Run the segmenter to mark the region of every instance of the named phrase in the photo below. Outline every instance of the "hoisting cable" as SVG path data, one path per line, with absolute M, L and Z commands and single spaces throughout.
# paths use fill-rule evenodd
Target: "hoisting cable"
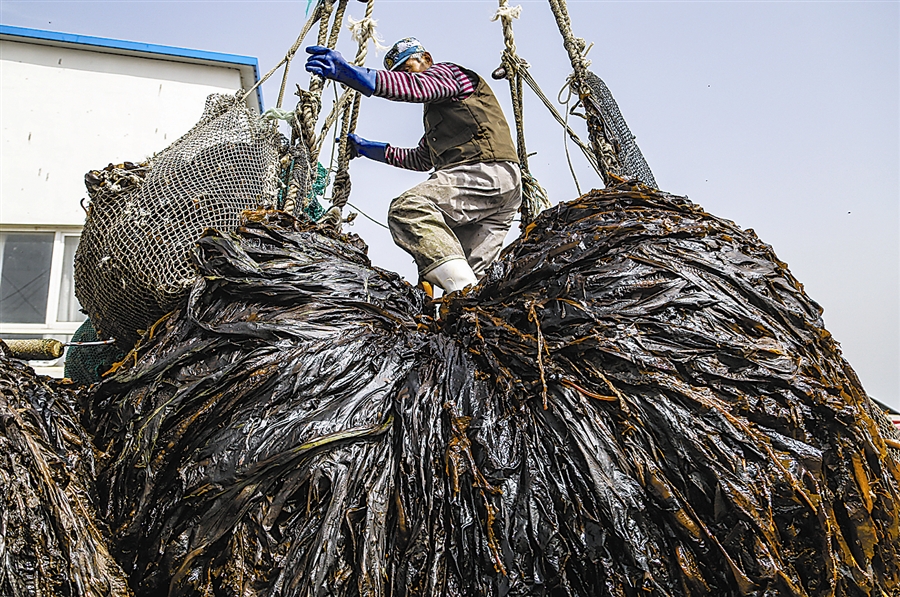
M 343 109 L 343 116 L 338 148 L 338 160 L 332 192 L 332 206 L 327 212 L 325 217 L 336 223 L 340 222 L 343 209 L 347 203 L 351 189 L 351 184 L 349 172 L 350 154 L 350 149 L 348 145 L 348 135 L 356 130 L 361 100 L 361 93 L 349 90 L 352 97 L 352 104 L 346 104 Z M 357 54 L 353 61 L 354 65 L 360 67 L 364 66 L 368 51 L 368 43 L 371 38 L 377 47 L 381 47 L 375 31 L 376 22 L 372 17 L 374 5 L 374 0 L 367 0 L 365 17 L 358 22 L 349 19 L 348 29 L 352 32 L 352 37 L 357 43 Z
M 540 212 L 551 205 L 546 192 L 540 185 L 530 172 L 528 165 L 528 157 L 525 141 L 523 117 L 522 86 L 523 78 L 521 72 L 524 61 L 516 53 L 512 23 L 513 19 L 518 18 L 521 12 L 521 6 L 512 7 L 508 6 L 507 0 L 499 0 L 499 7 L 491 21 L 501 20 L 505 45 L 501 59 L 502 69 L 506 71 L 501 76 L 505 76 L 509 82 L 511 99 L 515 120 L 517 140 L 517 155 L 519 160 L 522 180 L 522 201 L 520 207 L 520 228 L 523 229 L 535 219 Z
M 531 75 L 529 69 L 529 64 L 515 54 L 515 48 L 513 39 L 512 52 L 514 59 L 506 61 L 507 50 L 504 51 L 504 61 L 499 69 L 495 70 L 492 78 L 509 78 L 511 69 L 515 71 L 515 75 L 527 84 L 547 108 L 556 121 L 563 127 L 565 134 L 578 146 L 591 166 L 602 179 L 601 170 L 593 150 L 584 143 L 573 129 L 568 126 L 567 117 L 565 120 Z M 509 16 L 516 19 L 522 7 L 510 8 Z M 501 11 L 503 7 L 503 2 L 500 9 L 495 17 L 503 18 Z M 511 93 L 515 94 L 515 88 L 511 88 Z M 520 103 L 522 92 L 518 92 Z M 517 134 L 519 125 L 517 121 Z M 503 34 L 506 35 L 506 27 Z M 508 62 L 510 66 L 506 67 Z
M 585 57 L 588 49 L 584 40 L 573 35 L 565 0 L 548 0 L 563 39 L 563 44 L 569 56 L 573 71 L 570 84 L 575 90 L 585 109 L 589 126 L 589 135 L 600 170 L 602 180 L 607 187 L 615 178 L 621 178 L 621 167 L 615 149 L 609 140 L 610 136 L 606 132 L 603 118 L 595 103 L 590 100 L 591 90 L 586 81 L 587 69 L 590 63 Z

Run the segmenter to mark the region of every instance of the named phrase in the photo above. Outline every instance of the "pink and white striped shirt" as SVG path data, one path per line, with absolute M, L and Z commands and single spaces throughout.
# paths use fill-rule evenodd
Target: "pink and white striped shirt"
M 462 101 L 474 93 L 476 83 L 459 66 L 451 63 L 436 63 L 422 73 L 395 72 L 382 70 L 377 71 L 375 91 L 373 95 L 391 100 L 415 103 L 434 103 L 444 101 Z M 433 166 L 424 135 L 416 148 L 398 148 L 388 145 L 385 152 L 386 162 L 397 167 L 420 171 L 430 170 Z

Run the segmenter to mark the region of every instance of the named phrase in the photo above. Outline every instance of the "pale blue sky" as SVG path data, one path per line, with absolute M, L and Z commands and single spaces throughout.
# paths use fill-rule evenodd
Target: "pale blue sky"
M 900 2 L 608 2 L 568 0 L 575 34 L 593 43 L 591 69 L 609 85 L 662 189 L 687 196 L 712 213 L 753 229 L 768 242 L 824 310 L 825 322 L 871 395 L 900 409 L 900 67 Z M 255 56 L 264 72 L 280 60 L 302 27 L 306 2 L 139 1 L 57 2 L 4 0 L 0 5 L 2 24 Z M 437 59 L 458 62 L 486 76 L 498 65 L 503 42 L 499 23 L 489 21 L 498 4 L 492 0 L 375 0 L 378 30 L 388 43 L 415 34 Z M 547 95 L 555 98 L 571 68 L 545 0 L 509 1 L 523 6 L 522 17 L 514 24 L 518 49 Z M 532 170 L 556 203 L 576 197 L 576 191 L 565 159 L 562 131 L 532 94 L 526 93 L 526 132 Z M 353 191 L 350 201 L 383 223 L 389 200 L 424 177 L 359 159 L 352 164 Z M 421 108 L 373 99 L 363 101 L 358 134 L 402 146 L 414 146 L 421 134 Z M 360 217 L 354 228 L 370 245 L 373 262 L 416 281 L 411 258 L 394 246 L 387 232 Z M 575 147 L 569 148 L 583 190 L 602 186 Z M 309 85 L 300 59 L 292 68 L 289 87 Z M 280 73 L 263 87 L 267 106 L 276 100 Z M 494 91 L 508 107 L 506 82 L 493 82 Z M 362 18 L 365 4 L 352 0 L 347 14 Z M 356 51 L 345 30 L 340 47 L 350 56 Z M 370 54 L 370 65 L 380 65 L 381 56 Z M 184 107 L 201 115 L 201 105 Z

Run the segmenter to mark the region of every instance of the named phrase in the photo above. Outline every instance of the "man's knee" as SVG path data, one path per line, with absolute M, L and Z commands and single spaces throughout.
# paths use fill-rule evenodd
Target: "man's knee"
M 403 194 L 393 199 L 388 208 L 387 218 L 389 223 L 396 223 L 404 221 L 408 218 L 408 214 L 414 209 L 415 201 L 411 201 L 409 195 Z

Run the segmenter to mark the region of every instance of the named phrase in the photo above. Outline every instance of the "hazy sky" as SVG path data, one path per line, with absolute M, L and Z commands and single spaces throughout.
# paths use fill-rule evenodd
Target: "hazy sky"
M 825 322 L 871 395 L 900 409 L 900 75 L 900 2 L 616 2 L 567 0 L 575 34 L 593 43 L 591 70 L 606 81 L 663 190 L 687 196 L 713 214 L 752 229 L 773 248 L 823 309 Z M 306 0 L 290 2 L 158 1 L 56 2 L 0 1 L 0 22 L 10 25 L 255 56 L 264 73 L 282 58 L 305 22 Z M 375 0 L 379 34 L 389 43 L 409 35 L 417 36 L 437 59 L 461 63 L 486 77 L 498 65 L 503 43 L 500 24 L 489 21 L 499 3 L 488 0 Z M 524 8 L 514 25 L 518 51 L 547 95 L 555 99 L 571 69 L 547 3 L 542 0 L 509 1 Z M 531 169 L 555 203 L 578 195 L 565 156 L 563 132 L 539 101 L 526 90 L 525 124 Z M 383 224 L 389 199 L 423 179 L 424 175 L 358 159 L 350 167 L 354 188 L 349 201 Z M 421 107 L 371 98 L 363 101 L 357 133 L 400 146 L 414 146 L 421 135 Z M 369 243 L 372 262 L 416 281 L 412 259 L 394 246 L 387 231 L 359 217 L 353 229 Z M 569 148 L 582 191 L 602 186 L 574 145 Z M 300 56 L 291 69 L 288 88 L 309 86 Z M 266 106 L 275 105 L 281 73 L 263 87 Z M 505 80 L 491 84 L 511 118 Z M 338 48 L 353 56 L 356 47 L 345 30 Z M 348 15 L 361 19 L 366 4 L 351 0 Z M 380 66 L 381 56 L 370 53 L 370 65 Z M 203 105 L 183 107 L 201 116 Z M 586 137 L 581 121 L 571 125 Z

